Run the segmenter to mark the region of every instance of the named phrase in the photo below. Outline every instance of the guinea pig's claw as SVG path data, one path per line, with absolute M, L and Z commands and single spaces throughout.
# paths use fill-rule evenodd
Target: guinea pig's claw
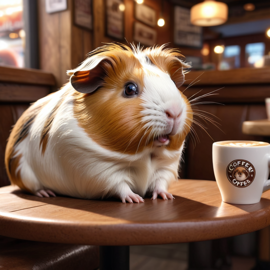
M 37 196 L 42 198 L 45 197 L 49 198 L 50 197 L 56 197 L 56 196 L 53 191 L 46 189 L 48 190 L 46 190 L 40 189 L 42 190 L 38 190 L 35 194 Z
M 153 193 L 152 200 L 158 199 L 156 198 L 159 196 L 164 200 L 169 200 L 167 199 L 171 200 L 175 199 L 173 195 L 167 192 L 163 191 L 162 192 L 154 191 Z
M 122 198 L 122 202 L 125 203 L 126 203 L 126 201 L 130 203 L 134 203 L 133 202 L 137 203 L 144 202 L 143 198 L 138 195 L 138 194 L 133 193 L 131 194 L 130 194 Z
M 55 193 L 50 190 L 46 190 L 48 194 L 54 197 L 56 197 Z

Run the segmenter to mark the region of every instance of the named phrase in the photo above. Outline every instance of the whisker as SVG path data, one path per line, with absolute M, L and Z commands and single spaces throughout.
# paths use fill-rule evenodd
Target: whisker
M 200 102 L 192 104 L 191 103 L 192 106 L 206 104 L 211 104 L 224 105 L 224 104 L 217 102 L 206 101 L 204 102 Z
M 221 87 L 221 88 L 214 90 L 208 93 L 202 95 L 191 100 L 189 98 L 190 102 L 192 102 L 199 99 L 206 97 L 213 96 L 213 95 L 217 95 L 220 93 L 215 93 L 218 91 L 224 89 L 224 87 Z
M 190 103 L 192 100 L 189 100 L 194 96 L 195 96 L 202 91 L 204 90 L 202 89 L 200 90 L 194 94 L 190 97 L 188 99 Z
M 206 127 L 204 127 L 201 123 L 194 121 L 193 123 L 198 126 L 203 130 L 204 130 L 207 135 L 214 141 L 214 140 L 211 135 L 207 132 Z
M 195 85 L 197 83 L 201 81 L 199 80 L 198 80 L 193 83 L 189 83 L 191 84 L 187 86 L 182 92 L 183 93 L 188 89 Z
M 190 135 L 192 142 L 193 140 L 193 145 L 196 146 L 196 142 L 197 144 L 196 140 L 199 142 L 200 141 L 198 136 L 195 130 L 192 126 L 189 126 L 186 122 L 185 124 L 190 130 L 190 131 L 188 135 L 189 137 Z
M 194 135 L 198 141 L 199 143 L 200 141 L 200 140 L 198 135 L 196 131 L 192 125 L 191 124 L 190 128 L 194 134 Z M 187 118 L 188 120 L 192 120 L 193 119 Z M 194 122 L 194 119 L 193 120 Z M 195 119 L 195 121 L 196 121 L 196 120 Z M 193 124 L 193 123 L 192 122 L 192 124 Z
M 205 113 L 210 115 L 220 120 L 222 120 L 220 118 L 213 114 L 209 112 L 202 110 L 197 109 L 193 109 L 193 113 L 194 111 L 197 112 L 197 111 L 200 112 Z
M 199 100 L 206 97 L 220 95 L 217 93 L 210 94 L 210 93 L 204 96 L 205 95 L 203 95 L 195 98 L 191 100 L 188 101 L 192 104 L 192 102 Z
M 200 81 L 201 80 L 195 81 L 205 73 L 203 72 L 193 80 L 187 87 L 187 88 L 184 89 L 182 93 L 183 93 L 189 88 L 196 84 L 196 83 Z
M 203 124 L 198 122 L 197 120 L 193 119 L 193 124 L 199 126 L 201 129 L 205 131 L 208 136 L 213 140 L 213 139 L 209 133 L 208 133 L 206 129 L 207 129 Z
M 198 117 L 199 117 L 207 123 L 207 121 L 212 124 L 217 128 L 223 133 L 225 132 L 221 129 L 220 125 L 221 127 L 221 124 L 220 123 L 216 121 L 211 118 L 199 115 L 194 115 Z
M 192 114 L 195 116 L 197 116 L 203 119 L 204 120 L 206 120 L 212 123 L 214 123 L 220 125 L 220 123 L 213 119 L 209 117 L 208 116 L 201 113 L 196 113 L 196 112 Z
M 163 119 L 159 119 L 161 118 L 155 115 L 150 116 L 144 117 L 146 118 L 141 121 L 146 122 L 147 120 L 147 124 L 149 122 L 156 122 L 165 123 L 167 122 Z

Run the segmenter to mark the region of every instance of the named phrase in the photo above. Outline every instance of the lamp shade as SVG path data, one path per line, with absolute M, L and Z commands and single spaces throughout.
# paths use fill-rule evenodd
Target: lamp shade
M 210 26 L 219 25 L 225 23 L 227 19 L 228 15 L 228 8 L 226 4 L 212 0 L 205 0 L 205 1 L 196 5 L 191 8 L 191 23 L 195 25 L 202 26 Z

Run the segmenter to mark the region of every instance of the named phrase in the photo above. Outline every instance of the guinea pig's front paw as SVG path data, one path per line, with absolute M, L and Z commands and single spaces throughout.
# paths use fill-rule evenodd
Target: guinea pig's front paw
M 153 193 L 152 200 L 158 199 L 156 198 L 159 196 L 164 200 L 168 200 L 168 199 L 170 200 L 175 199 L 173 195 L 166 191 L 162 190 L 154 190 Z
M 131 190 L 129 193 L 121 195 L 120 198 L 123 203 L 130 202 L 128 203 L 133 203 L 133 202 L 137 203 L 144 202 L 144 199 L 140 196 L 139 195 L 134 193 Z
M 48 197 L 46 198 L 51 197 L 56 197 L 55 193 L 52 191 L 48 189 L 44 190 L 46 189 L 41 189 L 37 191 L 36 191 L 35 195 L 42 198 L 43 197 Z

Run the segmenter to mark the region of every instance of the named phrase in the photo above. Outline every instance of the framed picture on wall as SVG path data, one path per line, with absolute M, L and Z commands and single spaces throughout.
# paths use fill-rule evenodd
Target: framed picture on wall
M 156 25 L 156 11 L 153 9 L 143 4 L 136 4 L 135 7 L 135 18 L 140 21 L 144 23 L 153 27 L 157 26 Z
M 196 48 L 201 48 L 202 46 L 202 28 L 198 26 L 192 25 L 190 21 L 190 10 L 179 6 L 175 6 L 174 9 L 174 43 L 181 46 L 184 46 Z
M 88 30 L 92 30 L 93 28 L 93 8 L 92 4 L 93 0 L 74 0 L 74 24 L 77 26 L 85 28 Z
M 45 3 L 46 11 L 47 13 L 51 13 L 63 11 L 67 9 L 67 0 L 46 0 Z
M 156 30 L 145 25 L 139 22 L 135 22 L 134 25 L 134 40 L 141 43 L 141 44 L 149 46 L 155 45 L 157 36 L 157 32 Z
M 124 9 L 121 8 L 124 4 L 123 0 L 105 0 L 105 34 L 110 37 L 116 39 L 123 40 L 124 38 Z

